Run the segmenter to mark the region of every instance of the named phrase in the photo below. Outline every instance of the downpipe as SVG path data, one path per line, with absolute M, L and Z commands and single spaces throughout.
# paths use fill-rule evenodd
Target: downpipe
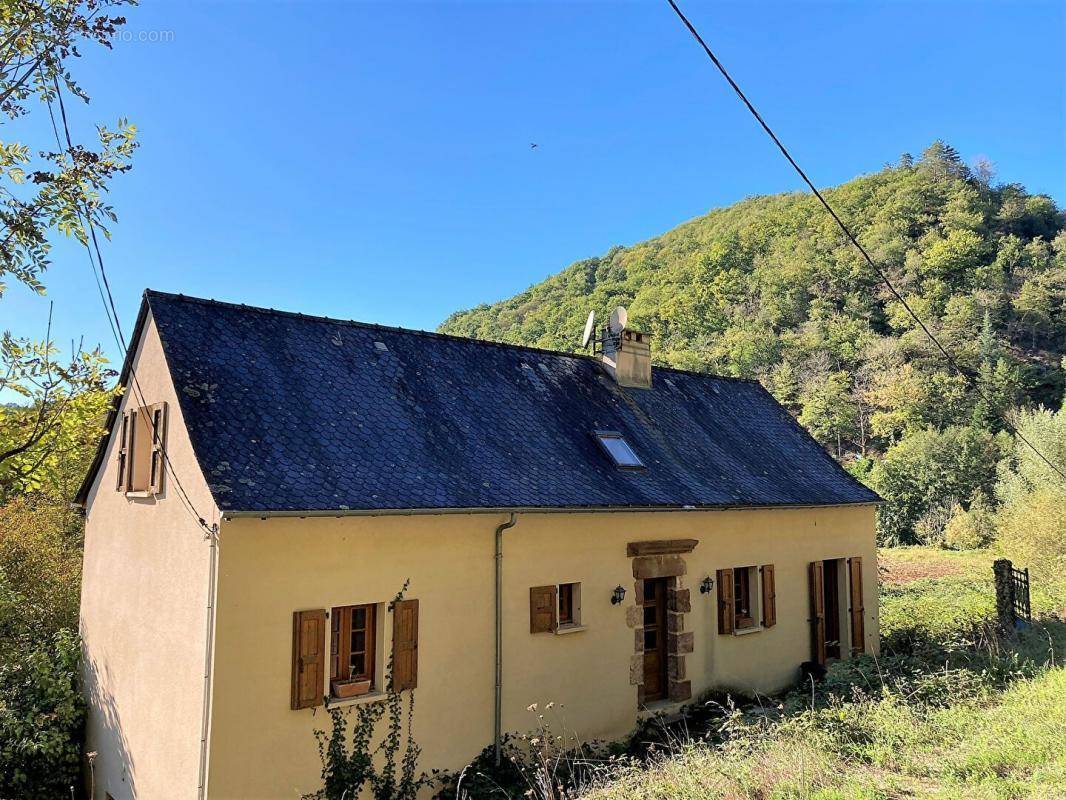
M 507 522 L 500 524 L 495 531 L 495 676 L 494 741 L 495 764 L 498 768 L 502 762 L 502 744 L 501 740 L 502 716 L 502 586 L 503 532 L 516 525 L 516 514 L 512 511 Z
M 217 591 L 217 569 L 219 542 L 219 526 L 215 522 L 205 537 L 209 542 L 209 570 L 207 596 L 204 677 L 200 750 L 198 796 L 199 800 L 205 800 L 207 784 L 208 738 L 209 736 L 211 700 L 211 674 L 213 662 L 213 653 L 216 599 Z

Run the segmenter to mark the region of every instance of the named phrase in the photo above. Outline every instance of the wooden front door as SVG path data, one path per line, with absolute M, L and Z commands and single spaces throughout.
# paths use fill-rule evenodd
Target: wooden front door
M 644 580 L 643 620 L 644 640 L 644 701 L 650 701 L 664 699 L 667 693 L 667 635 L 666 614 L 667 578 L 661 578 Z

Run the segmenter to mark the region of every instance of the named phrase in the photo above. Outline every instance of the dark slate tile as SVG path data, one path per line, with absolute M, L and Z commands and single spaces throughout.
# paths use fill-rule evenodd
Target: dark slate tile
M 246 307 L 149 291 L 145 295 L 159 329 L 196 454 L 221 508 L 232 511 L 538 507 L 635 507 L 819 505 L 876 502 L 877 496 L 848 475 L 757 383 L 656 368 L 652 390 L 620 388 L 588 357 Z M 597 429 L 619 430 L 648 467 L 643 471 L 620 471 L 606 458 L 590 433 Z

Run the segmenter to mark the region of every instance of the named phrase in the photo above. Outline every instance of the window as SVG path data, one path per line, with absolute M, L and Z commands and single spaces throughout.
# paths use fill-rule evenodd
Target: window
M 331 614 L 331 627 L 330 672 L 332 693 L 340 698 L 365 693 L 375 688 L 376 655 L 375 650 L 376 626 L 376 605 L 369 604 L 333 608 Z
M 601 446 L 617 467 L 625 469 L 644 469 L 644 464 L 636 454 L 620 433 L 608 431 L 596 431 L 594 435 Z
M 558 586 L 558 623 L 559 627 L 580 625 L 580 583 L 565 583 Z
M 757 616 L 753 604 L 758 593 L 752 591 L 752 585 L 757 579 L 754 567 L 743 567 L 734 569 L 734 583 L 735 621 L 734 626 L 736 630 L 740 630 L 754 627 Z
M 776 623 L 776 592 L 774 564 L 721 569 L 717 570 L 718 610 L 718 632 L 723 635 L 772 628 Z
M 561 633 L 581 629 L 581 587 L 580 583 L 562 583 L 564 584 L 530 587 L 530 633 L 545 633 L 550 632 Z
M 167 403 L 159 403 L 150 406 L 133 409 L 124 414 L 120 425 L 117 464 L 117 491 L 158 494 L 162 491 L 165 468 L 164 456 L 166 435 Z

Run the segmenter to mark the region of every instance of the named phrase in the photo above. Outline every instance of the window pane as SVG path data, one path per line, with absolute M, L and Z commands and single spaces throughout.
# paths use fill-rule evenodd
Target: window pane
M 656 624 L 656 606 L 644 606 L 644 621 L 645 625 L 652 625 Z
M 645 650 L 654 650 L 657 646 L 657 630 L 645 630 L 644 637 L 644 646 Z
M 616 465 L 624 467 L 642 467 L 643 463 L 624 439 L 619 436 L 599 434 L 599 440 L 612 458 Z
M 352 652 L 364 652 L 366 649 L 366 631 L 353 631 L 351 645 Z
M 559 622 L 562 624 L 568 624 L 573 622 L 573 584 L 561 584 L 558 589 L 559 593 Z
M 352 677 L 356 677 L 365 673 L 365 655 L 361 653 L 351 655 L 351 673 Z
M 366 609 L 362 607 L 353 609 L 352 625 L 353 629 L 366 629 Z

